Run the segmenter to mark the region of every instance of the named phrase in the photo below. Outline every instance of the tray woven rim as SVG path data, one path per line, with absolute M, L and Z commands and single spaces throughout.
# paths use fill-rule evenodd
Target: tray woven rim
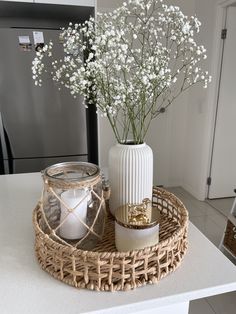
M 117 252 L 103 251 L 105 252 L 88 251 L 64 245 L 55 241 L 56 240 L 51 239 L 49 235 L 44 233 L 39 224 L 40 206 L 40 201 L 33 211 L 33 224 L 35 232 L 35 250 L 38 261 L 42 268 L 56 278 L 70 285 L 80 288 L 85 288 L 93 290 L 103 291 L 126 290 L 132 289 L 146 284 L 147 283 L 157 283 L 160 279 L 164 278 L 167 274 L 171 273 L 180 266 L 182 260 L 186 253 L 188 245 L 187 241 L 188 223 L 188 211 L 182 202 L 173 194 L 161 188 L 154 188 L 154 191 L 161 193 L 178 203 L 178 204 L 182 221 L 181 225 L 166 239 L 160 241 L 158 244 L 138 250 L 126 252 Z M 181 252 L 177 252 L 178 257 L 178 261 L 173 261 L 173 265 L 161 275 L 148 277 L 136 283 L 136 279 L 133 285 L 123 283 L 120 287 L 112 283 L 101 287 L 101 284 L 97 286 L 90 285 L 88 280 L 79 280 L 64 278 L 60 272 L 56 271 L 54 272 L 52 269 L 47 267 L 47 263 L 40 256 L 38 251 L 40 246 L 43 247 L 46 245 L 59 252 L 63 252 L 63 255 L 74 259 L 89 260 L 96 264 L 96 262 L 113 259 L 123 260 L 135 258 L 136 259 L 144 259 L 151 254 L 157 254 L 163 250 L 168 250 L 168 247 L 173 243 L 184 239 L 184 245 L 181 250 Z M 110 215 L 109 219 L 112 219 Z

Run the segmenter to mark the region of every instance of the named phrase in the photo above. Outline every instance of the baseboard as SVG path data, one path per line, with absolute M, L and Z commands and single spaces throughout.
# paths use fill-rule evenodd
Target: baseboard
M 182 184 L 181 187 L 191 194 L 193 196 L 198 200 L 200 201 L 204 201 L 205 199 L 205 193 L 203 193 L 200 191 L 195 189 L 191 186 L 187 184 Z

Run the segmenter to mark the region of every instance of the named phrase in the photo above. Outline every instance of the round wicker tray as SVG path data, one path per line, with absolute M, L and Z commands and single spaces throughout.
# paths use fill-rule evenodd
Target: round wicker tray
M 42 220 L 39 204 L 35 209 L 33 213 L 33 223 L 35 231 L 35 248 L 36 256 L 42 268 L 56 278 L 70 285 L 80 288 L 85 288 L 100 291 L 109 291 L 128 290 L 145 285 L 156 283 L 168 274 L 172 272 L 180 265 L 187 248 L 188 213 L 184 205 L 175 195 L 160 188 L 153 188 L 153 205 L 158 207 L 161 213 L 160 230 L 160 241 L 157 245 L 140 250 L 122 253 L 116 251 L 115 245 L 114 226 L 114 219 L 108 214 L 107 219 L 105 234 L 101 243 L 93 251 L 85 251 L 64 245 L 60 244 L 53 240 L 42 229 L 41 224 Z

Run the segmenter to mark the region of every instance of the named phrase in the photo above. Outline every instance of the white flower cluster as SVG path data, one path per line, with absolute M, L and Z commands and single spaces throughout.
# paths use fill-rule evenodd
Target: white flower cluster
M 46 73 L 47 69 L 46 70 L 45 67 L 44 63 L 42 61 L 46 52 L 48 52 L 48 56 L 51 57 L 51 52 L 53 45 L 53 44 L 51 41 L 49 44 L 44 46 L 40 51 L 36 52 L 36 56 L 34 59 L 32 63 L 32 68 L 33 78 L 35 81 L 35 85 L 40 85 L 41 87 L 42 81 L 41 76 L 44 70 Z
M 162 0 L 130 0 L 117 9 L 110 13 L 98 14 L 97 22 L 92 18 L 83 24 L 70 24 L 68 28 L 63 30 L 61 36 L 63 40 L 65 56 L 63 60 L 53 60 L 52 65 L 52 71 L 53 79 L 70 89 L 72 95 L 83 94 L 87 104 L 95 102 L 99 112 L 108 118 L 118 142 L 126 141 L 131 136 L 135 143 L 141 143 L 144 139 L 151 121 L 168 107 L 178 95 L 196 83 L 202 83 L 205 88 L 212 77 L 201 69 L 201 62 L 207 57 L 205 48 L 195 42 L 194 36 L 199 30 L 201 24 L 196 17 L 188 17 L 183 14 L 178 7 L 165 5 Z M 46 69 L 43 61 L 44 57 L 53 57 L 53 45 L 49 42 L 37 55 L 33 63 L 33 76 L 36 84 L 42 85 L 42 74 Z

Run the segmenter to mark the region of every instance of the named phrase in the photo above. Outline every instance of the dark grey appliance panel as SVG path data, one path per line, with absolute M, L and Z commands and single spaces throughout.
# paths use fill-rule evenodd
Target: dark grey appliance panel
M 87 156 L 75 156 L 71 157 L 58 157 L 44 158 L 38 159 L 40 158 L 30 159 L 17 159 L 13 161 L 13 173 L 34 172 L 40 171 L 51 165 L 58 163 L 64 162 L 77 161 L 86 162 L 87 160 Z
M 58 87 L 49 76 L 44 77 L 43 87 L 36 87 L 32 78 L 31 65 L 35 55 L 33 39 L 33 32 L 36 29 L 0 29 L 0 39 L 1 43 L 0 54 L 0 108 L 2 115 L 3 125 L 8 138 L 13 159 L 18 158 L 52 157 L 74 155 L 87 155 L 87 141 L 86 118 L 85 110 L 82 97 L 73 98 L 67 89 L 63 88 L 59 91 Z M 57 57 L 62 56 L 62 45 L 59 41 L 59 30 L 42 30 L 46 42 L 52 39 L 57 52 Z M 32 46 L 32 51 L 21 51 L 19 44 L 19 36 L 29 36 Z M 48 71 L 50 74 L 50 64 L 48 64 Z

